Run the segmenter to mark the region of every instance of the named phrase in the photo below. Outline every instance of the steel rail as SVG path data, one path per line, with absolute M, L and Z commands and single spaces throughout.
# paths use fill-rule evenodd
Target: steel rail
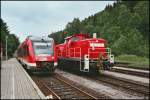
M 42 83 L 53 95 L 57 97 L 57 99 L 61 99 L 61 97 L 59 96 L 53 91 L 43 82 Z
M 139 90 L 133 87 L 133 85 L 137 85 L 138 87 L 136 88 L 140 87 L 141 89 L 141 87 L 147 89 L 149 89 L 149 87 L 144 85 L 131 82 L 124 80 L 116 78 L 111 77 L 107 76 L 107 79 L 109 77 L 110 80 L 119 81 L 121 82 L 119 83 L 123 82 L 121 83 L 126 85 L 121 85 L 117 83 L 117 84 L 112 81 L 109 81 L 104 79 L 96 78 L 96 80 L 101 81 L 105 83 L 111 84 L 115 86 L 120 86 L 118 87 L 124 88 L 129 90 L 134 91 L 138 93 L 144 94 L 145 95 L 149 95 L 149 92 L 145 91 L 143 91 L 144 89 L 139 91 Z
M 99 99 L 95 97 L 84 91 L 76 87 L 65 81 L 60 78 L 59 78 L 55 76 L 55 78 L 61 81 L 75 89 L 76 89 L 81 92 L 87 95 L 93 99 Z M 59 77 L 63 77 L 57 73 L 56 75 L 61 76 Z
M 123 88 L 127 90 L 131 90 L 133 92 L 139 93 L 145 95 L 145 96 L 149 95 L 149 90 L 148 92 L 149 86 L 150 85 L 141 83 L 136 83 L 136 82 L 125 79 L 117 78 L 106 75 L 101 75 L 104 77 L 99 77 L 96 75 L 95 77 L 94 73 L 92 76 L 91 74 L 89 75 L 90 74 L 85 75 L 80 73 L 74 72 L 68 72 L 76 75 L 77 75 L 81 77 L 82 75 L 83 78 L 87 78 L 87 79 L 101 82 L 109 84 L 115 86 L 119 87 L 123 89 Z M 120 83 L 117 83 L 118 81 Z M 115 82 L 116 80 L 117 82 Z M 120 85 L 121 84 L 123 85 Z
M 133 75 L 144 77 L 149 77 L 149 73 L 147 73 L 135 71 L 122 69 L 112 68 L 113 69 L 109 71 L 122 73 Z

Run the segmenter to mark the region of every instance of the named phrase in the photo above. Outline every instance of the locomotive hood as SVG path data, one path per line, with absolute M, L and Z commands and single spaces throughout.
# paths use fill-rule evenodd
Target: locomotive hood
M 88 42 L 91 48 L 92 47 L 105 47 L 106 41 L 103 39 L 92 38 L 90 39 L 81 40 L 84 42 Z

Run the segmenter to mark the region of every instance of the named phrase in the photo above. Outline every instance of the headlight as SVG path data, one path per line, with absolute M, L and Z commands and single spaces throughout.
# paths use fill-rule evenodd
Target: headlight
M 54 57 L 52 57 L 52 60 L 54 60 Z

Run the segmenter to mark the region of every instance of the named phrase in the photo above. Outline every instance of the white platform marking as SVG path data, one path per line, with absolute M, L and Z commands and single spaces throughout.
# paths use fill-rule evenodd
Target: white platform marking
M 15 99 L 15 95 L 14 84 L 14 74 L 13 65 L 12 68 L 12 99 Z

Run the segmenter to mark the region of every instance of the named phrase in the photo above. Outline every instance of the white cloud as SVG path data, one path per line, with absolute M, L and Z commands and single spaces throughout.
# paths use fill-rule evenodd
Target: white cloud
M 2 18 L 7 24 L 11 33 L 15 33 L 20 39 L 22 41 L 24 40 L 27 35 L 46 35 L 52 32 L 55 32 L 64 29 L 66 24 L 69 22 L 70 22 L 76 17 L 77 17 L 81 20 L 91 15 L 103 10 L 108 3 L 112 5 L 114 1 L 2 1 L 1 8 L 1 14 Z

